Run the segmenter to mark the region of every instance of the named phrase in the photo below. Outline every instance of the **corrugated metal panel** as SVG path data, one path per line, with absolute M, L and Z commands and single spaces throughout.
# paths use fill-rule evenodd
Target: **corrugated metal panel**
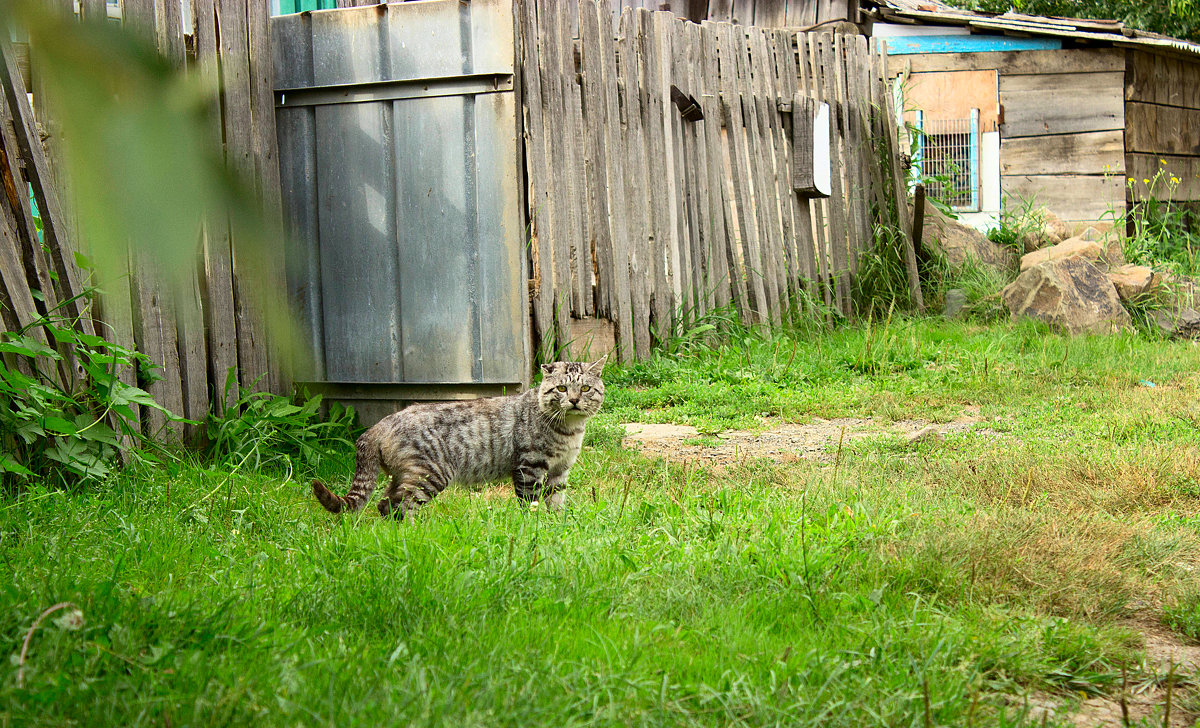
M 312 360 L 310 381 L 366 385 L 426 384 L 429 397 L 438 397 L 438 385 L 520 384 L 528 375 L 525 255 L 520 212 L 511 2 L 433 0 L 287 15 L 272 19 L 280 157 L 286 215 L 293 235 L 286 252 L 291 300 L 304 324 Z

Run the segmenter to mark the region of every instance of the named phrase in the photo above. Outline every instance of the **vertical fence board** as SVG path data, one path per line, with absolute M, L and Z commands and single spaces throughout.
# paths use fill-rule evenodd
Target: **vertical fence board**
M 564 220 L 567 226 L 566 242 L 567 258 L 571 272 L 571 310 L 577 316 L 582 317 L 594 312 L 591 292 L 592 268 L 586 221 L 587 197 L 584 167 L 579 141 L 582 137 L 582 127 L 580 90 L 576 78 L 574 45 L 572 41 L 572 3 L 555 2 L 555 25 L 549 28 L 556 52 L 558 67 L 557 76 L 562 95 L 562 118 L 565 123 L 565 133 L 560 138 L 564 163 L 562 196 L 566 201 Z
M 707 130 L 701 120 L 684 122 L 688 142 L 687 157 L 689 204 L 689 227 L 692 258 L 692 282 L 697 316 L 705 316 L 715 305 L 713 282 L 714 281 L 710 237 L 715 226 L 710 218 L 710 195 L 707 159 Z M 693 23 L 678 23 L 677 28 L 678 69 L 684 92 L 699 102 L 703 94 L 699 36 L 699 26 Z
M 554 224 L 549 230 L 554 236 L 548 238 L 546 247 L 552 254 L 554 276 L 556 343 L 560 348 L 567 342 L 569 335 L 568 319 L 571 314 L 574 292 L 570 259 L 571 236 L 573 232 L 570 204 L 572 197 L 566 180 L 568 168 L 565 130 L 571 128 L 566 123 L 566 105 L 564 100 L 558 33 L 560 3 L 538 0 L 537 9 L 540 72 L 542 84 L 544 119 L 556 120 L 562 129 L 545 135 L 550 163 L 548 184 L 554 209 Z
M 796 236 L 797 274 L 803 278 L 803 287 L 808 294 L 816 293 L 815 286 L 818 280 L 818 272 L 816 263 L 812 208 L 812 200 L 799 197 L 791 188 L 791 180 L 787 179 L 786 187 L 791 198 Z M 775 50 L 778 67 L 779 91 L 783 99 L 795 99 L 800 91 L 800 68 L 796 65 L 797 51 L 793 49 L 793 42 L 797 35 L 789 31 L 776 31 Z M 811 154 L 811 150 L 797 150 L 793 148 L 793 135 L 785 128 L 784 133 L 784 147 L 788 169 L 793 169 L 793 156 L 799 153 Z M 790 122 L 797 123 L 795 107 Z
M 711 265 L 708 285 L 713 288 L 713 303 L 719 307 L 728 306 L 732 301 L 745 321 L 749 321 L 744 282 L 740 277 L 735 280 L 731 272 L 737 269 L 727 256 L 733 242 L 728 222 L 728 204 L 725 181 L 727 177 L 724 166 L 724 148 L 717 74 L 717 46 L 715 35 L 706 23 L 695 27 L 695 50 L 697 54 L 699 85 L 697 93 L 704 115 L 703 126 L 704 142 L 701 148 L 701 157 L 707 179 L 708 201 L 707 217 L 711 230 L 707 237 L 709 258 Z
M 671 332 L 674 291 L 669 269 L 671 230 L 670 202 L 674 192 L 669 173 L 665 172 L 666 149 L 661 68 L 661 47 L 651 25 L 652 13 L 644 9 L 634 11 L 637 39 L 642 50 L 639 56 L 640 74 L 644 84 L 642 92 L 642 126 L 646 140 L 648 217 L 648 236 L 654 278 L 651 290 L 652 333 L 660 342 L 665 341 Z M 657 166 L 652 171 L 649 165 L 652 159 Z
M 649 355 L 651 345 L 650 320 L 650 291 L 653 278 L 653 264 L 650 258 L 649 238 L 652 234 L 649 213 L 648 173 L 645 134 L 639 76 L 642 63 L 635 11 L 626 9 L 621 15 L 620 23 L 621 36 L 619 45 L 620 75 L 620 89 L 624 112 L 624 146 L 626 163 L 630 262 L 631 313 L 636 357 L 641 358 Z
M 753 257 L 765 288 L 766 304 L 765 312 L 771 324 L 780 324 L 780 295 L 774 255 L 780 237 L 771 208 L 774 195 L 769 193 L 766 181 L 769 171 L 765 168 L 763 158 L 764 153 L 759 114 L 752 85 L 752 64 L 749 52 L 749 39 L 745 29 L 736 26 L 733 33 L 736 51 L 735 58 L 739 99 L 742 109 L 746 139 L 749 191 L 752 198 L 753 214 L 751 218 L 756 226 L 757 234 L 756 238 L 757 244 Z
M 609 257 L 611 268 L 610 306 L 616 321 L 617 354 L 622 362 L 632 361 L 635 351 L 631 306 L 629 247 L 629 228 L 626 210 L 626 182 L 624 145 L 620 115 L 615 43 L 608 14 L 602 5 L 586 0 L 580 5 L 581 31 L 587 36 L 586 47 L 592 47 L 594 52 L 592 69 L 601 99 L 596 106 L 596 120 L 603 120 L 601 142 L 604 152 L 604 166 L 600 173 L 606 181 L 604 189 L 605 201 L 611 220 L 607 234 L 612 248 Z M 591 40 L 594 33 L 594 47 Z
M 152 256 L 139 248 L 131 252 L 130 259 L 132 263 L 129 279 L 133 301 L 132 322 L 137 348 L 149 358 L 161 379 L 143 384 L 144 388 L 160 405 L 173 412 L 183 412 L 182 385 L 179 372 L 178 343 L 174 306 L 169 293 L 162 285 L 162 276 Z M 157 33 L 158 24 L 153 0 L 128 0 L 123 6 L 123 24 L 151 44 L 160 38 Z M 143 408 L 143 430 L 152 437 L 165 434 L 173 438 L 179 433 L 177 428 L 167 428 L 167 420 L 162 412 L 153 408 Z
M 590 261 L 594 253 L 596 270 L 595 299 L 595 315 L 613 320 L 617 319 L 612 301 L 613 271 L 614 264 L 610 222 L 612 216 L 608 201 L 606 172 L 608 151 L 605 144 L 606 124 L 599 31 L 593 10 L 594 4 L 585 0 L 575 7 L 580 37 L 580 71 L 582 110 L 582 130 L 587 154 L 584 160 L 584 170 L 587 183 L 587 227 L 589 239 L 583 247 Z
M 844 106 L 837 93 L 835 58 L 832 46 L 832 38 L 827 34 L 822 33 L 815 39 L 820 60 L 819 65 L 813 65 L 821 79 L 819 88 L 824 100 L 830 104 L 831 116 L 830 142 L 831 176 L 833 192 L 829 199 L 829 228 L 828 241 L 829 245 L 830 271 L 837 309 L 844 315 L 849 315 L 847 245 L 847 201 L 844 183 L 845 151 L 841 129 L 841 120 L 844 115 Z
M 792 211 L 791 166 L 785 163 L 786 140 L 780 122 L 779 102 L 780 98 L 776 85 L 774 56 L 768 41 L 768 31 L 756 28 L 752 30 L 752 51 L 754 60 L 760 120 L 764 127 L 766 145 L 764 163 L 770 166 L 768 191 L 775 216 L 779 219 L 781 235 L 779 244 L 776 248 L 776 263 L 780 294 L 785 300 L 783 311 L 787 312 L 798 298 L 795 245 L 796 236 Z
M 730 144 L 729 151 L 733 184 L 736 195 L 737 224 L 741 237 L 741 261 L 746 279 L 751 311 L 755 312 L 752 323 L 766 323 L 769 319 L 768 299 L 764 276 L 761 266 L 762 256 L 760 251 L 759 228 L 752 205 L 749 155 L 741 97 L 738 91 L 740 28 L 727 24 L 719 25 L 722 97 L 725 124 Z
M 549 164 L 545 141 L 547 137 L 544 117 L 541 74 L 537 45 L 538 31 L 533 0 L 522 0 L 516 10 L 521 25 L 520 42 L 521 71 L 523 84 L 524 130 L 527 162 L 529 166 L 529 218 L 532 222 L 533 262 L 534 279 L 533 296 L 533 325 L 540 347 L 546 347 L 554 338 L 552 245 L 553 205 L 551 198 Z
M 810 209 L 813 214 L 814 256 L 821 294 L 826 308 L 826 316 L 836 303 L 831 283 L 830 246 L 831 230 L 830 226 L 831 210 L 830 202 L 823 198 L 815 198 L 810 201 Z M 813 35 L 802 33 L 797 36 L 802 77 L 806 93 L 816 101 L 823 102 L 819 79 L 818 48 Z

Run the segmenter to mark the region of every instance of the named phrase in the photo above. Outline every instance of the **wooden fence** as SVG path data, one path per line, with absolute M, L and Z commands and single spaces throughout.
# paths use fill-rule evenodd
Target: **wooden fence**
M 690 23 L 665 12 L 624 9 L 616 39 L 611 34 L 609 3 L 580 0 L 577 10 L 554 0 L 530 0 L 520 9 L 523 104 L 532 246 L 534 332 L 544 353 L 569 340 L 570 318 L 597 316 L 613 321 L 621 360 L 644 357 L 654 343 L 716 308 L 732 305 L 748 323 L 776 324 L 803 311 L 803 301 L 817 299 L 847 315 L 852 314 L 851 284 L 862 257 L 873 249 L 873 226 L 882 221 L 908 230 L 903 184 L 895 159 L 897 142 L 879 52 L 860 36 L 808 34 L 714 22 Z M 802 198 L 792 190 L 792 102 L 798 94 L 830 103 L 833 193 L 828 199 Z M 702 119 L 687 120 L 671 95 L 697 103 Z M 908 244 L 910 286 L 918 298 L 915 256 Z
M 162 406 L 189 419 L 203 420 L 213 404 L 220 411 L 226 375 L 234 367 L 243 386 L 285 392 L 288 386 L 274 356 L 268 356 L 268 338 L 264 319 L 238 288 L 242 274 L 259 286 L 282 281 L 282 271 L 242 271 L 246 263 L 227 221 L 210 215 L 203 229 L 197 229 L 202 251 L 184 292 L 170 292 L 149 256 L 130 254 L 127 275 L 100 282 L 102 292 L 91 314 L 97 331 L 121 346 L 143 352 L 158 368 L 159 381 L 134 382 L 132 371 L 122 375 L 128 384 L 142 384 Z M 211 133 L 223 142 L 227 164 L 247 180 L 252 179 L 270 214 L 278 215 L 280 193 L 268 29 L 268 3 L 235 0 L 191 0 L 194 56 L 187 57 L 181 3 L 150 0 L 121 0 L 121 22 L 154 45 L 178 68 L 188 67 L 219 76 L 221 92 L 212 99 Z M 63 267 L 73 265 L 72 251 L 88 252 L 87 231 L 74 230 L 67 185 L 56 185 L 67 199 L 61 204 L 39 143 L 30 151 L 3 139 L 11 163 L 24 160 L 25 174 L 36 190 L 47 187 L 36 199 L 46 231 L 45 247 L 60 264 L 60 296 L 63 300 L 83 293 L 78 272 Z M 43 106 L 34 83 L 34 108 L 29 110 L 24 94 L 10 95 L 2 111 L 16 129 L 35 128 L 33 120 L 50 133 L 45 146 L 56 156 L 58 125 Z M 0 231 L 35 253 L 40 246 L 24 232 L 32 226 L 10 218 Z M 77 5 L 82 21 L 109 22 L 104 0 L 85 0 Z M 158 434 L 167 423 L 160 411 L 148 408 L 141 414 L 147 434 Z M 29 253 L 22 267 L 35 274 L 47 265 Z M 27 199 L 9 206 L 28 217 L 30 207 Z M 6 285 L 6 298 L 28 296 Z M 94 328 L 86 316 L 79 324 L 89 334 Z M 48 291 L 45 285 L 34 285 L 36 274 L 28 287 Z M 10 325 L 27 325 L 27 321 L 5 321 Z M 15 71 L 15 62 L 4 66 Z

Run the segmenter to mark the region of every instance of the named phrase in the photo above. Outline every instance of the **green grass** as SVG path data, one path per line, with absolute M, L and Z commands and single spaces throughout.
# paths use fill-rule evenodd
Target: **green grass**
M 1199 348 L 1129 335 L 1065 339 L 1039 328 L 896 319 L 862 328 L 767 338 L 746 334 L 720 349 L 700 345 L 607 373 L 608 401 L 590 428 L 565 515 L 524 511 L 505 488 L 449 491 L 403 526 L 367 514 L 339 519 L 319 510 L 303 482 L 265 471 L 213 469 L 194 462 L 122 474 L 87 492 L 36 489 L 0 501 L 0 637 L 14 656 L 38 614 L 59 600 L 78 604 L 86 623 L 72 632 L 46 620 L 32 637 L 23 689 L 12 659 L 0 679 L 0 725 L 787 725 L 987 725 L 1042 725 L 1022 714 L 1023 695 L 1044 691 L 1073 699 L 1120 689 L 1122 667 L 1139 675 L 1140 637 L 1125 621 L 1148 614 L 1194 639 L 1195 603 L 1184 598 L 1200 560 Z M 897 438 L 855 441 L 838 464 L 752 462 L 724 471 L 645 458 L 620 446 L 622 421 L 691 423 L 704 433 L 834 417 L 950 421 L 975 406 L 997 436 L 963 433 L 913 449 Z M 321 476 L 348 481 L 330 458 Z

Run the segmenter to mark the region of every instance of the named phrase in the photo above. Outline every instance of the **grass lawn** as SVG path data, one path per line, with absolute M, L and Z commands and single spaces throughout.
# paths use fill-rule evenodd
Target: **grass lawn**
M 827 726 L 1072 725 L 1066 715 L 1091 696 L 1115 696 L 1123 690 L 1163 691 L 1168 675 L 1144 655 L 1144 629 L 1162 629 L 1183 644 L 1200 639 L 1200 347 L 1130 335 L 1065 339 L 1032 325 L 981 326 L 928 319 L 771 338 L 745 337 L 715 350 L 686 342 L 650 362 L 607 370 L 608 398 L 571 478 L 570 508 L 564 515 L 523 511 L 505 489 L 451 490 L 407 524 L 382 521 L 373 510 L 338 519 L 319 509 L 303 477 L 181 463 L 122 475 L 84 493 L 38 490 L 0 500 L 0 637 L 9 653 L 0 680 L 0 725 L 456 725 L 818 725 Z M 882 434 L 853 441 L 833 460 L 758 461 L 717 469 L 645 457 L 621 446 L 621 422 L 691 423 L 703 436 L 818 418 L 873 418 Z M 891 420 L 953 421 L 970 406 L 989 428 L 913 445 L 884 431 Z M 17 662 L 24 638 L 41 611 L 62 600 L 79 606 L 84 624 L 69 630 L 52 615 L 33 634 L 20 687 Z M 1200 708 L 1181 673 L 1172 689 L 1176 721 Z M 320 474 L 346 487 L 349 464 Z M 1066 706 L 1048 718 L 1034 708 L 1047 700 Z

